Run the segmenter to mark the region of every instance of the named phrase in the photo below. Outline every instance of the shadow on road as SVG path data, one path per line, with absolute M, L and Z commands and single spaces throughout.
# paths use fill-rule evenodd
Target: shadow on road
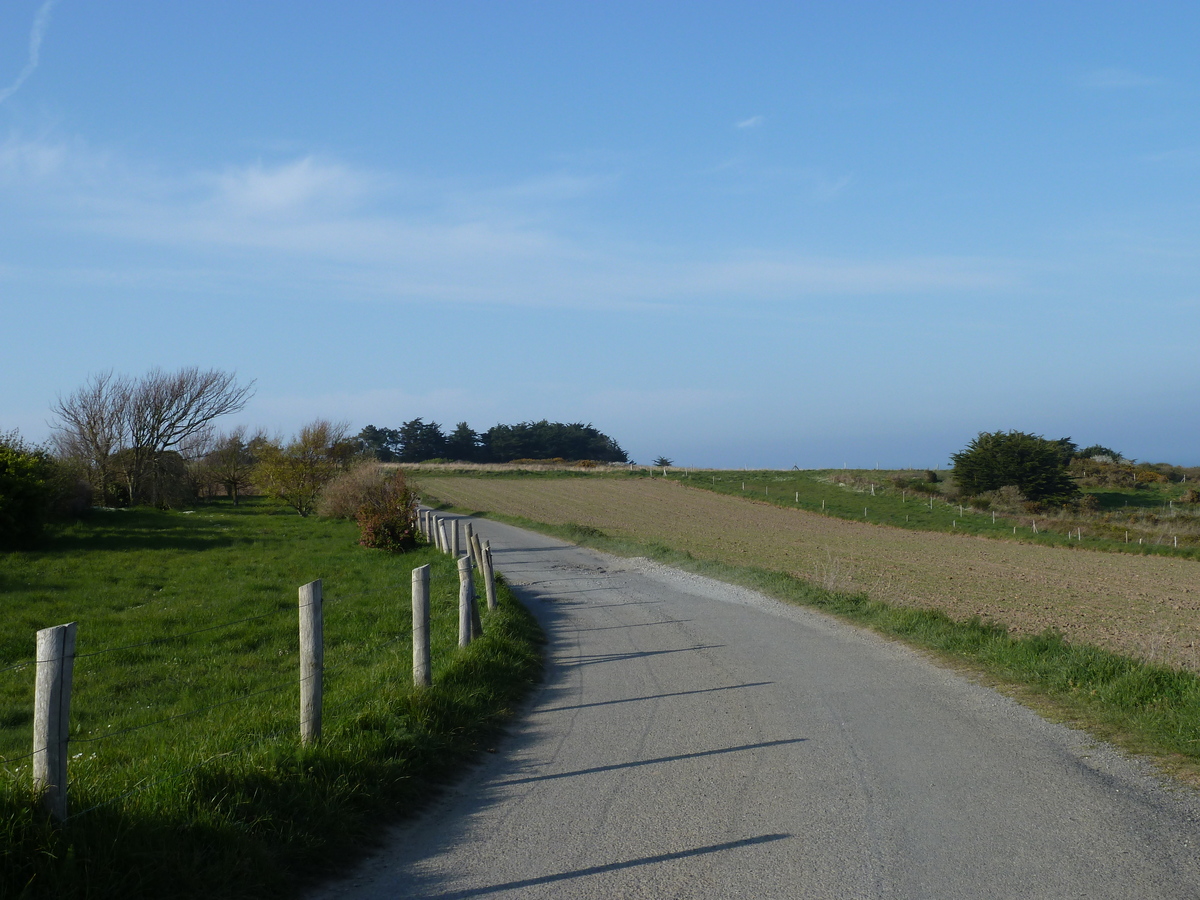
M 621 630 L 635 628 L 668 625 L 675 625 L 694 621 L 690 619 L 672 619 L 655 622 L 634 623 L 590 628 L 579 628 L 573 629 L 573 633 L 577 634 L 581 633 L 614 630 Z
M 805 742 L 807 738 L 792 738 L 744 745 L 630 762 L 600 766 L 567 772 L 493 782 L 492 787 L 505 787 L 600 773 L 720 755 L 794 744 Z
M 756 837 L 630 860 L 589 867 L 572 871 L 438 895 L 445 900 L 457 900 L 491 894 L 502 891 L 517 890 L 610 872 L 733 850 L 744 847 L 773 842 L 792 838 L 791 834 L 767 834 Z
M 629 703 L 717 692 L 772 685 L 775 682 L 756 682 L 739 685 L 735 685 L 704 689 L 659 694 L 639 697 L 625 698 L 566 706 L 553 707 L 531 710 L 532 714 L 539 714 L 567 711 Z
M 585 655 L 563 660 L 555 660 L 555 666 L 562 668 L 572 668 L 602 663 L 619 662 L 677 653 L 685 653 L 703 650 L 721 649 L 726 645 L 700 645 L 691 647 L 666 650 L 640 651 L 607 654 Z

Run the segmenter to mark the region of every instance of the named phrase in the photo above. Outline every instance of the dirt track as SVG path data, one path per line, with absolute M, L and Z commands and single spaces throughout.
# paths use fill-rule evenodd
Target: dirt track
M 977 615 L 1028 634 L 1053 626 L 1069 638 L 1142 658 L 1200 671 L 1200 564 L 1189 560 L 1088 552 L 862 524 L 688 488 L 677 483 L 638 478 L 506 479 L 421 476 L 419 485 L 428 494 L 469 510 L 494 511 L 555 524 L 576 523 L 644 541 L 655 540 L 703 558 L 786 571 L 838 589 L 860 591 L 889 602 L 940 608 L 958 619 Z

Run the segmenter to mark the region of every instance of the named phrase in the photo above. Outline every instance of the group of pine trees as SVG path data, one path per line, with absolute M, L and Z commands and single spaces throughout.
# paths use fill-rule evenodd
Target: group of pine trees
M 508 462 L 520 459 L 542 459 L 591 460 L 601 462 L 628 462 L 628 456 L 615 440 L 589 424 L 576 423 L 564 424 L 545 420 L 512 425 L 498 424 L 481 433 L 474 430 L 465 422 L 461 422 L 447 435 L 438 423 L 415 418 L 393 429 L 369 425 L 357 435 L 360 450 L 374 454 L 380 461 L 417 462 L 435 460 L 475 462 Z

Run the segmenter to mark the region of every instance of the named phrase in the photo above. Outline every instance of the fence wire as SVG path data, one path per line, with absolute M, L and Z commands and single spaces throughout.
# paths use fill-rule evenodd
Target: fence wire
M 289 736 L 299 737 L 298 723 L 292 722 L 286 726 L 250 737 L 228 749 L 214 754 L 195 764 L 152 779 L 143 779 L 127 790 L 68 816 L 67 821 L 75 820 L 96 810 L 119 803 L 138 793 L 198 770 L 216 761 Z M 233 698 L 94 737 L 68 738 L 68 744 L 95 744 L 113 738 L 196 716 L 215 709 L 243 703 L 255 697 L 296 688 L 307 680 L 293 675 L 272 685 Z M 136 643 L 74 655 L 76 660 L 178 641 L 192 636 L 281 615 L 295 614 L 296 607 L 287 606 L 265 613 Z M 324 667 L 321 677 L 334 677 L 355 668 L 355 659 L 378 655 L 411 637 L 401 631 L 378 645 L 362 648 L 334 667 Z M 372 688 L 367 688 L 333 706 L 326 705 L 322 711 L 323 719 L 331 719 L 353 707 L 361 708 L 372 695 Z M 360 592 L 322 597 L 322 605 L 337 604 L 379 592 L 365 590 Z M 430 572 L 430 586 L 457 585 L 460 579 L 456 575 L 443 576 Z M 1 673 L 25 668 L 52 660 L 31 659 L 0 668 Z M 37 750 L 0 760 L 0 764 L 8 765 L 32 758 Z M 396 591 L 397 597 L 405 591 L 402 585 Z
M 90 738 L 70 738 L 68 743 L 97 743 L 121 735 L 143 730 L 169 722 L 191 717 L 211 710 L 240 703 L 250 698 L 294 687 L 298 680 L 290 676 L 286 681 L 282 681 L 271 687 L 258 690 L 221 702 L 200 707 L 151 722 L 138 725 Z M 299 679 L 301 683 L 309 679 Z
M 103 649 L 83 654 L 76 654 L 75 659 L 80 659 L 169 642 L 192 636 L 274 616 L 294 612 L 292 608 L 288 607 L 262 614 L 206 627 L 183 633 L 153 639 L 135 644 Z

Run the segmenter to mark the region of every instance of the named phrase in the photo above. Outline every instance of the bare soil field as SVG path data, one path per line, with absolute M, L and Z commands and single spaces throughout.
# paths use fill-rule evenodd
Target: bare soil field
M 554 524 L 574 523 L 599 528 L 611 536 L 659 542 L 701 558 L 786 572 L 840 591 L 861 592 L 890 603 L 941 609 L 958 620 L 976 615 L 1027 635 L 1054 627 L 1070 640 L 1091 644 L 1145 660 L 1200 672 L 1200 563 L 1190 560 L 1071 550 L 966 536 L 913 531 L 849 521 L 685 487 L 676 482 L 617 478 L 483 479 L 421 475 L 420 487 L 427 496 L 470 510 L 496 512 Z

